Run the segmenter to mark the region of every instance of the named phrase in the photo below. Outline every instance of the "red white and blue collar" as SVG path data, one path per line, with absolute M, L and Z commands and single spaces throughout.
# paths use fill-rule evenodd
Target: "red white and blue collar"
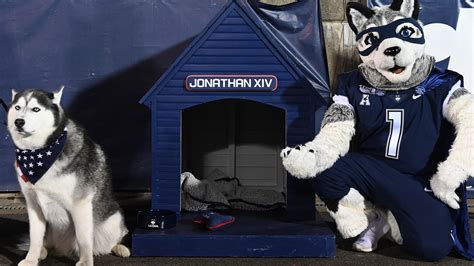
M 16 148 L 16 164 L 20 171 L 20 176 L 24 182 L 30 182 L 34 184 L 47 172 L 54 163 L 61 153 L 65 145 L 67 137 L 67 129 L 65 129 L 63 133 L 55 141 L 48 145 L 44 148 L 33 150 L 22 149 Z

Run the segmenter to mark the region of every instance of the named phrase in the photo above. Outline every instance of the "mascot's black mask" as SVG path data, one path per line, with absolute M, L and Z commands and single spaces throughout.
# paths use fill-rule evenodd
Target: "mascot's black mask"
M 423 30 L 421 26 L 415 19 L 411 18 L 404 18 L 383 26 L 375 27 L 367 29 L 357 34 L 356 39 L 358 42 L 362 37 L 366 36 L 364 41 L 366 45 L 371 45 L 367 49 L 358 52 L 363 56 L 367 56 L 374 50 L 386 39 L 393 38 L 397 38 L 408 42 L 420 44 L 425 44 L 424 34 L 419 38 L 413 38 L 410 36 L 414 33 L 412 29 L 407 27 L 402 27 L 398 30 L 399 26 L 405 23 L 409 23 L 413 25 L 419 29 L 423 33 Z

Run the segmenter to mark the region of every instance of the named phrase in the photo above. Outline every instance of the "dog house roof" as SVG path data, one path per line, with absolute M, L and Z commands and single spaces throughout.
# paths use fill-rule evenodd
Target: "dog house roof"
M 159 95 L 170 79 L 187 64 L 188 59 L 194 55 L 202 46 L 205 42 L 209 40 L 218 27 L 226 21 L 231 21 L 237 17 L 241 17 L 245 22 L 245 24 L 251 28 L 253 37 L 256 35 L 259 40 L 264 43 L 266 49 L 270 51 L 270 55 L 275 56 L 288 73 L 297 80 L 301 80 L 307 86 L 314 89 L 314 92 L 323 99 L 324 99 L 311 84 L 299 68 L 288 55 L 276 39 L 266 30 L 262 23 L 255 14 L 247 14 L 239 0 L 232 0 L 215 16 L 205 28 L 191 43 L 184 51 L 152 87 L 142 98 L 139 102 L 150 107 L 152 100 L 155 96 Z M 226 35 L 232 34 L 232 30 Z

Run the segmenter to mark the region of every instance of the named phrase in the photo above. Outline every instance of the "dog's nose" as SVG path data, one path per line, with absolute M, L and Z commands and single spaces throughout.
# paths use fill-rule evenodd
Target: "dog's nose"
M 392 47 L 388 48 L 384 51 L 384 53 L 385 55 L 390 56 L 394 56 L 398 54 L 401 50 L 401 48 L 397 46 Z
M 14 122 L 16 127 L 18 128 L 22 128 L 25 124 L 25 120 L 23 119 L 16 119 Z

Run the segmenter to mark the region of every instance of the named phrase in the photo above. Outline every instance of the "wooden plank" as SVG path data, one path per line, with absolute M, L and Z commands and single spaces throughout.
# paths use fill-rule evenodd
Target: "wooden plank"
M 231 17 L 224 19 L 221 25 L 247 25 L 247 24 L 244 19 L 239 16 L 240 17 Z
M 179 135 L 180 133 L 180 128 L 178 127 L 161 127 L 161 126 L 156 129 L 156 133 L 161 134 L 174 134 Z
M 200 46 L 203 48 L 213 48 L 217 49 L 222 48 L 237 48 L 241 49 L 246 48 L 253 49 L 257 48 L 257 49 L 266 47 L 264 43 L 260 41 L 253 40 L 249 41 L 241 41 L 236 40 L 232 41 L 207 41 Z
M 228 166 L 210 166 L 208 167 L 204 167 L 203 169 L 203 173 L 202 177 L 197 177 L 200 178 L 207 178 L 213 171 L 218 170 L 219 170 L 225 174 L 229 177 L 234 177 L 233 171 L 232 173 L 227 172 L 229 168 Z
M 251 27 L 250 27 L 246 25 L 219 25 L 214 32 L 217 33 L 252 33 L 254 32 Z
M 323 26 L 325 38 L 325 44 L 327 56 L 329 74 L 331 87 L 333 92 L 335 91 L 336 87 L 337 76 L 341 73 L 356 69 L 360 61 L 356 46 L 355 37 L 350 28 L 347 22 L 338 22 L 324 22 Z
M 250 41 L 255 41 L 255 40 L 259 41 L 261 39 L 254 33 L 240 33 L 233 32 L 229 33 L 214 33 L 207 39 L 210 40 L 220 40 L 227 41 L 231 40 Z
M 159 169 L 160 166 L 176 166 L 177 164 L 177 160 L 179 160 L 179 156 L 177 159 L 176 156 L 165 157 L 161 156 L 156 159 L 156 165 Z M 162 151 L 160 154 L 166 154 L 166 156 L 167 156 L 171 153 L 166 153 L 166 151 Z M 179 155 L 178 153 L 177 155 Z M 159 174 L 158 172 L 157 174 Z
M 264 48 L 246 49 L 241 49 L 237 48 L 231 49 L 219 49 L 199 48 L 194 54 L 194 55 L 205 56 L 241 56 L 242 54 L 259 56 L 273 56 L 270 50 Z
M 267 143 L 262 143 L 259 145 L 254 144 L 251 142 L 244 142 L 242 143 L 238 143 L 236 150 L 237 153 L 243 156 L 252 155 L 252 154 L 261 155 L 275 155 L 275 146 L 265 145 Z M 273 140 L 277 138 L 272 138 L 272 142 L 276 142 L 274 141 Z
M 236 167 L 236 176 L 239 180 L 241 185 L 247 187 L 252 187 L 258 189 L 270 189 L 276 191 L 280 191 L 277 186 L 278 184 L 276 177 L 276 168 L 252 167 L 254 168 L 242 167 Z
M 187 62 L 187 64 L 222 64 L 226 65 L 253 64 L 261 64 L 259 65 L 267 64 L 271 64 L 276 65 L 280 64 L 278 60 L 274 57 L 270 56 L 251 56 L 241 55 L 239 56 L 192 56 Z
M 285 71 L 273 71 L 263 70 L 258 72 L 260 73 L 258 74 L 270 74 L 275 75 L 278 79 L 279 81 L 288 80 L 295 81 L 295 80 L 292 75 Z M 203 74 L 202 72 L 198 71 L 178 71 L 173 77 L 172 79 L 177 80 L 183 80 L 188 76 L 194 74 Z M 218 68 L 217 68 L 212 71 L 211 71 L 206 74 L 229 74 L 228 71 L 222 70 Z M 242 70 L 237 74 L 255 74 L 255 72 L 250 70 Z M 163 96 L 162 95 L 156 98 L 158 99 Z
M 217 67 L 221 71 L 227 71 L 231 72 L 238 71 L 258 71 L 262 70 L 269 71 L 284 71 L 284 67 L 278 64 L 272 65 L 236 65 L 222 64 L 218 65 L 206 64 L 187 64 L 182 67 L 182 71 L 196 71 L 207 72 L 215 70 Z

